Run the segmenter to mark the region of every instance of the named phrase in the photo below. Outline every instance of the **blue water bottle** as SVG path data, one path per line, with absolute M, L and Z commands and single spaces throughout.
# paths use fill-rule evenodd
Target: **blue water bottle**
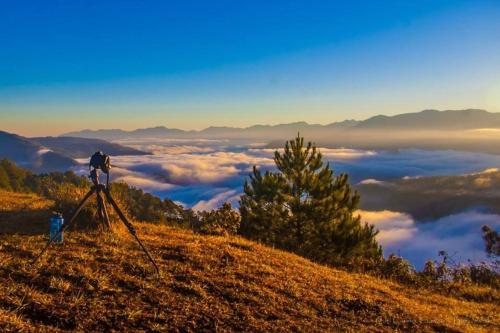
M 64 221 L 62 214 L 54 212 L 51 217 L 50 220 L 50 239 L 51 239 L 57 235 L 53 242 L 59 244 L 63 242 L 63 232 L 59 233 L 63 225 Z

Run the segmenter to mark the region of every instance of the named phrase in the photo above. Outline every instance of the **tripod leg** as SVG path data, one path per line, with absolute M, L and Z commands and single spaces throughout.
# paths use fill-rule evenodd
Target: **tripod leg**
M 102 200 L 102 210 L 104 218 L 104 221 L 108 229 L 111 229 L 111 223 L 110 225 L 109 215 L 107 211 L 106 205 L 104 200 Z
M 97 214 L 100 221 L 102 224 L 104 221 L 104 217 L 102 211 L 102 198 L 100 197 L 99 190 L 97 190 L 96 194 L 97 210 Z
M 75 220 L 78 215 L 85 204 L 86 202 L 90 197 L 96 190 L 95 188 L 92 188 L 84 197 L 79 204 L 76 209 L 68 223 L 63 224 L 61 228 L 58 233 L 57 233 L 52 237 L 44 248 L 37 257 L 33 260 L 32 264 L 35 264 L 38 260 L 45 252 L 54 240 L 58 238 L 60 234 L 70 226 Z
M 96 193 L 99 217 L 101 221 L 104 225 L 105 229 L 109 230 L 110 228 L 109 217 L 106 210 L 105 203 L 102 197 L 100 191 L 101 193 L 100 189 L 97 189 Z
M 144 252 L 155 268 L 157 272 L 158 275 L 160 275 L 160 271 L 158 266 L 145 247 L 138 237 L 135 229 L 131 223 L 130 223 L 121 210 L 112 197 L 108 189 L 107 188 L 103 190 L 109 203 L 111 204 L 119 216 L 121 220 L 139 244 Z

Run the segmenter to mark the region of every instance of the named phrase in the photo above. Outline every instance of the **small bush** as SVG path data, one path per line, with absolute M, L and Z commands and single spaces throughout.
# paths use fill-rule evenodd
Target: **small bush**
M 470 262 L 466 264 L 458 264 L 444 251 L 440 251 L 438 255 L 442 258 L 438 261 L 428 260 L 421 271 L 417 271 L 407 260 L 394 254 L 389 255 L 387 258 L 377 261 L 365 261 L 343 267 L 351 271 L 363 273 L 392 280 L 412 287 L 429 289 L 442 294 L 480 302 L 487 301 L 500 301 L 498 290 L 500 290 L 500 270 L 498 261 L 484 262 L 478 264 L 474 264 Z
M 209 235 L 232 235 L 236 234 L 239 228 L 241 219 L 239 213 L 232 209 L 231 203 L 224 203 L 220 208 L 210 211 L 204 211 L 197 214 L 197 218 L 192 223 L 192 229 L 197 233 Z
M 421 275 L 424 279 L 428 281 L 432 281 L 437 280 L 438 274 L 438 273 L 435 261 L 429 260 L 425 263 L 424 268 L 421 273 Z
M 485 250 L 488 256 L 492 258 L 499 257 L 500 257 L 500 235 L 494 230 L 490 227 L 486 225 L 483 225 L 482 228 L 483 235 L 483 239 L 485 243 Z
M 473 283 L 480 285 L 487 285 L 495 288 L 500 290 L 500 276 L 499 272 L 500 270 L 498 266 L 498 262 L 490 263 L 483 262 L 475 265 L 471 265 L 469 269 L 470 279 Z
M 413 266 L 405 259 L 394 254 L 390 254 L 388 258 L 382 261 L 379 268 L 380 275 L 386 278 L 391 279 L 402 282 L 415 282 L 416 272 Z

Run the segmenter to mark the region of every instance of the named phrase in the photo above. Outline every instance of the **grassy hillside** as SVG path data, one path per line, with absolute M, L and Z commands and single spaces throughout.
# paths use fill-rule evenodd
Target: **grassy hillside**
M 51 209 L 54 204 L 53 201 L 43 198 L 34 194 L 20 193 L 11 192 L 0 189 L 0 234 L 12 234 L 16 233 L 25 234 L 36 234 L 45 233 L 48 229 L 47 222 L 51 214 Z
M 49 332 L 71 330 L 101 331 L 110 329 L 144 331 L 318 331 L 449 331 L 491 332 L 499 329 L 498 303 L 465 301 L 411 288 L 365 275 L 349 273 L 315 264 L 298 256 L 273 249 L 236 237 L 209 237 L 161 226 L 137 223 L 139 233 L 160 265 L 162 276 L 158 278 L 133 239 L 121 228 L 108 235 L 73 232 L 67 233 L 64 245 L 54 246 L 35 268 L 29 263 L 46 242 L 46 235 L 17 235 L 4 231 L 0 238 L 0 331 L 32 330 Z M 39 208 L 36 197 L 19 198 L 8 207 L 33 202 L 34 208 Z M 0 197 L 3 206 L 8 193 L 3 192 Z M 1 220 L 0 224 L 11 224 L 15 222 Z

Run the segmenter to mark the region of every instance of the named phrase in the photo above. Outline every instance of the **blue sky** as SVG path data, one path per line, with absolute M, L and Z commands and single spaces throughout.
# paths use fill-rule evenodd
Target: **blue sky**
M 500 113 L 500 1 L 424 1 L 186 1 L 179 2 L 163 1 L 1 1 L 0 9 L 0 129 L 27 135 L 45 135 L 86 128 L 133 128 L 162 125 L 196 130 L 211 125 L 244 126 L 259 123 L 280 123 L 304 120 L 313 123 L 327 123 L 348 118 L 362 119 L 375 114 L 391 114 L 416 111 L 426 108 L 446 109 L 477 107 Z

